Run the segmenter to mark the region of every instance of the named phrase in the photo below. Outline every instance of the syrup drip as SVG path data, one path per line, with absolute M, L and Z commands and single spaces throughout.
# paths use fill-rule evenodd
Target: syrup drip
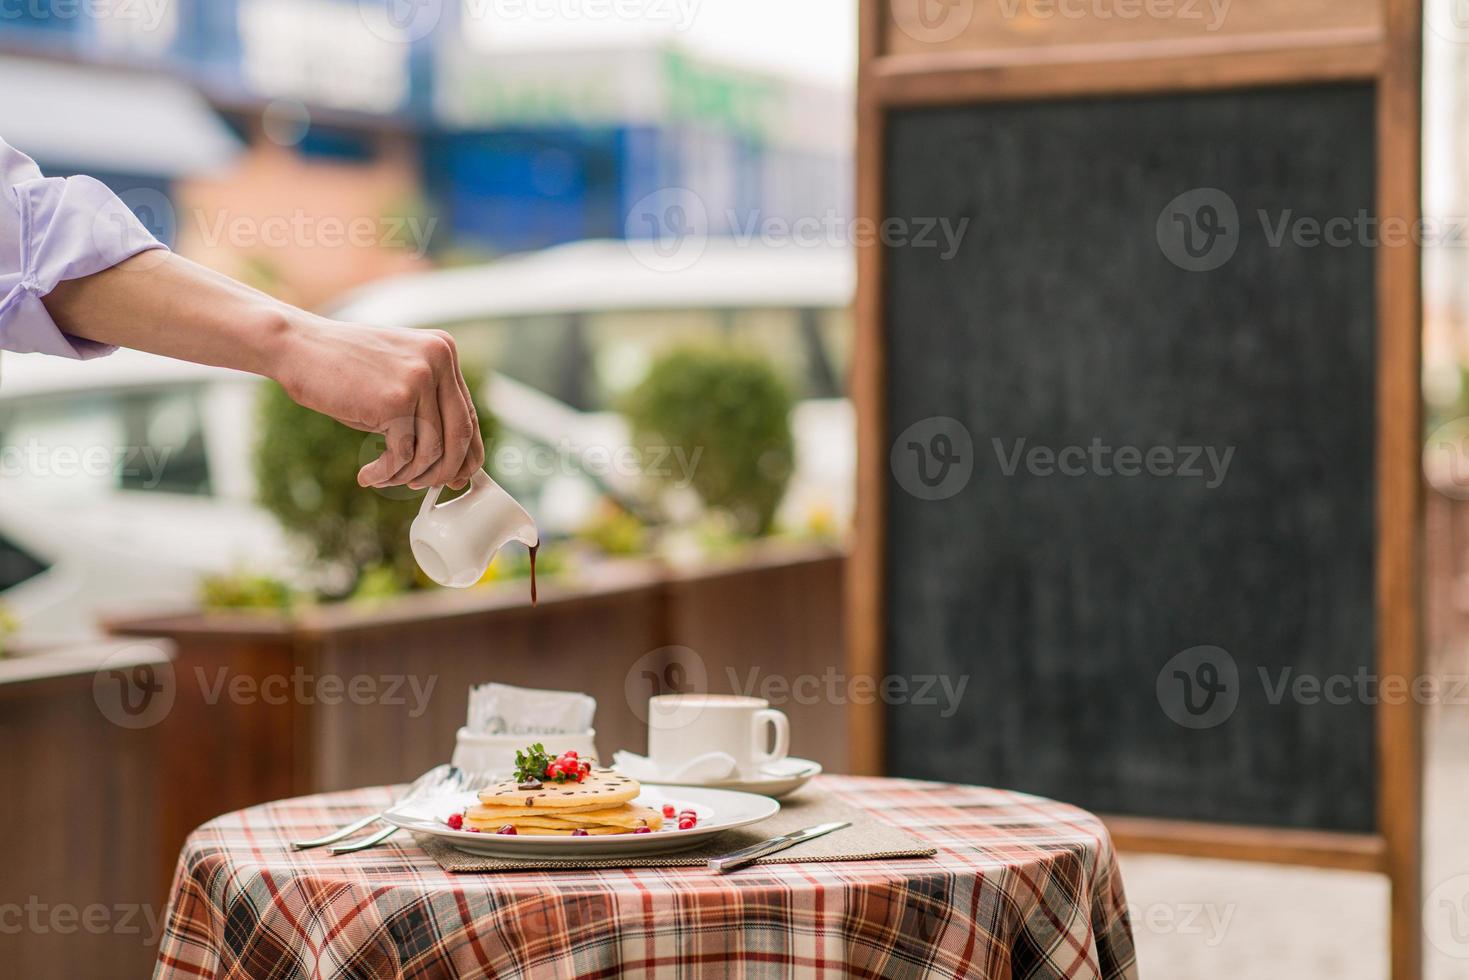
M 536 562 L 539 543 L 535 545 L 529 546 L 530 583 L 532 604 L 534 607 L 537 603 L 537 593 Z

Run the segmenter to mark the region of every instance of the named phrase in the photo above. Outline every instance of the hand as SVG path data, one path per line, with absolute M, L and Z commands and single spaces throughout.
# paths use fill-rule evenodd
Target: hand
M 453 337 L 443 331 L 371 327 L 308 316 L 294 319 L 282 340 L 282 351 L 273 374 L 295 401 L 355 429 L 384 435 L 388 446 L 381 456 L 361 468 L 357 477 L 361 486 L 385 487 L 406 484 L 415 489 L 443 484 L 460 489 L 484 463 L 484 449 L 475 407 L 459 365 Z

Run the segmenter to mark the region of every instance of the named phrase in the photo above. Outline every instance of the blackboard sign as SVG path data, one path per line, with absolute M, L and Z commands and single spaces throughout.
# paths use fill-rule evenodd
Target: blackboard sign
M 886 708 L 885 753 L 891 774 L 987 784 L 1035 792 L 1104 813 L 1346 831 L 1376 830 L 1376 699 L 1374 628 L 1376 251 L 1375 182 L 1374 88 L 1366 83 L 1153 96 L 896 109 L 885 120 L 883 208 L 890 219 L 883 296 L 886 429 L 891 452 L 883 530 L 886 669 L 902 677 L 969 677 L 952 718 L 931 705 L 895 704 Z

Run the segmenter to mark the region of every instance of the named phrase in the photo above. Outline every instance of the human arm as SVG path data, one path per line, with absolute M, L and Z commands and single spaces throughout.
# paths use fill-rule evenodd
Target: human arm
M 172 253 L 142 253 L 100 273 L 60 283 L 44 298 L 45 306 L 59 328 L 68 335 L 102 345 L 127 347 L 194 362 L 233 368 L 272 378 L 297 402 L 360 431 L 384 434 L 388 450 L 358 472 L 362 486 L 465 484 L 485 459 L 478 421 L 452 338 L 440 331 L 374 327 L 336 321 L 295 308 Z
M 338 322 L 297 309 L 167 251 L 105 186 L 88 177 L 46 178 L 29 158 L 0 140 L 0 349 L 81 358 L 101 356 L 120 345 L 186 360 L 244 370 L 276 379 L 295 400 L 357 429 L 386 436 L 388 450 L 358 473 L 363 486 L 463 484 L 484 461 L 477 417 L 450 338 L 440 332 L 378 328 Z

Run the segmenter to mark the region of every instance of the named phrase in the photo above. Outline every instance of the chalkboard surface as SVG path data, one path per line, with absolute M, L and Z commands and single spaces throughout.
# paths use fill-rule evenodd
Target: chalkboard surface
M 887 769 L 897 775 L 969 781 L 1040 793 L 1107 813 L 1353 831 L 1375 830 L 1374 725 L 1374 671 L 1374 99 L 1371 87 L 1351 85 L 1139 98 L 985 105 L 893 112 L 887 130 L 885 316 L 886 423 L 892 448 L 885 533 L 887 667 L 904 685 L 887 692 Z M 931 677 L 968 682 L 954 710 Z M 968 218 L 958 249 L 945 246 L 942 219 L 953 233 Z

